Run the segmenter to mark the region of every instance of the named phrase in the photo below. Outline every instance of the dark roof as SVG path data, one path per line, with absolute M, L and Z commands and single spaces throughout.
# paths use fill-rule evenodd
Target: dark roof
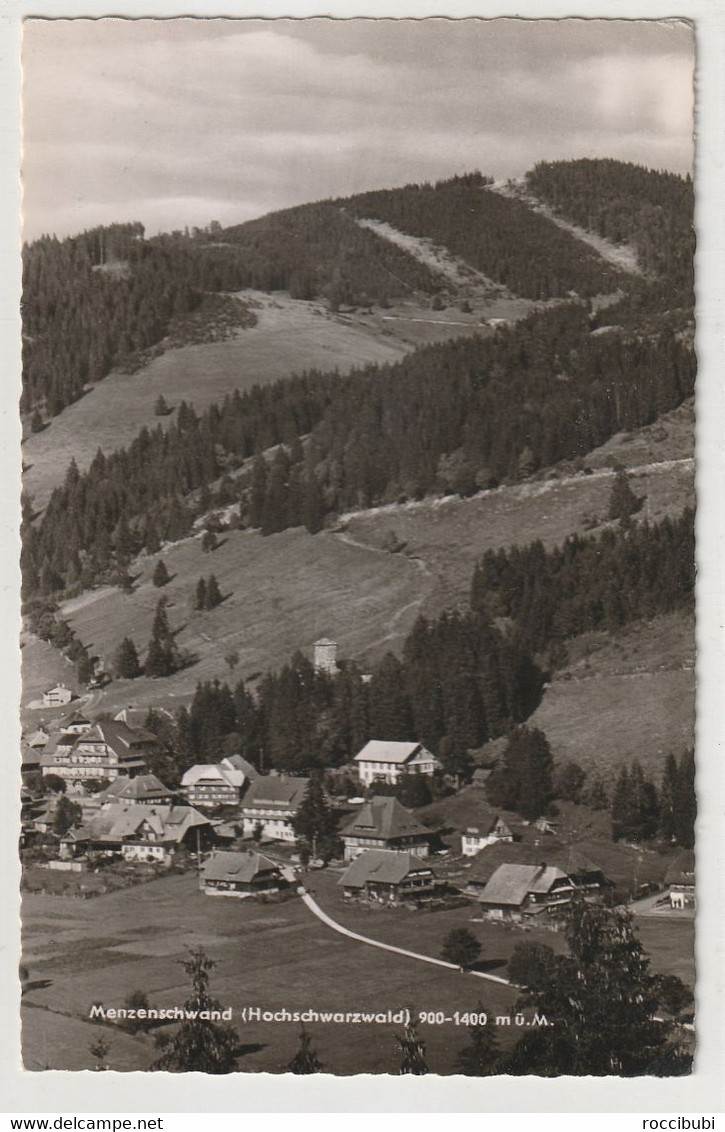
M 433 875 L 432 868 L 420 859 L 407 852 L 383 850 L 371 850 L 362 853 L 350 864 L 338 883 L 344 887 L 355 888 L 363 888 L 368 881 L 397 884 L 401 882 L 411 874 L 425 872 Z
M 569 848 L 554 838 L 549 838 L 546 845 L 537 845 L 520 842 L 497 842 L 482 849 L 475 857 L 469 875 L 469 881 L 479 885 L 486 884 L 500 866 L 504 864 L 538 865 L 547 864 L 556 864 L 561 868 L 561 858 Z
M 224 757 L 222 760 L 222 765 L 228 765 L 242 772 L 248 780 L 252 781 L 261 777 L 260 772 L 248 761 L 239 754 L 232 754 Z
M 175 792 L 167 787 L 153 774 L 145 774 L 130 778 L 125 775 L 118 776 L 99 796 L 101 802 L 108 801 L 138 801 L 170 796 Z
M 479 898 L 482 903 L 520 907 L 526 898 L 527 894 L 533 892 L 543 894 L 548 893 L 557 880 L 566 879 L 566 874 L 561 870 L 552 866 L 517 864 L 501 864 L 486 885 Z
M 118 842 L 128 837 L 134 837 L 142 825 L 146 824 L 151 827 L 163 842 L 180 842 L 189 830 L 198 826 L 212 826 L 208 819 L 191 807 L 162 804 L 152 806 L 137 804 L 114 803 L 105 807 L 90 820 L 89 826 L 94 840 Z
M 342 831 L 342 836 L 375 837 L 387 840 L 410 836 L 429 836 L 429 832 L 415 817 L 410 811 L 406 810 L 396 798 L 391 796 L 375 796 L 362 806 L 351 822 Z
M 269 775 L 258 777 L 252 782 L 243 802 L 243 808 L 255 807 L 262 809 L 268 806 L 276 806 L 287 809 L 294 809 L 302 802 L 309 780 L 306 778 L 281 775 L 277 776 Z
M 205 880 L 221 880 L 233 882 L 251 883 L 259 873 L 274 870 L 278 871 L 278 867 L 274 861 L 259 853 L 251 851 L 242 852 L 220 851 L 212 854 L 202 865 L 202 874 Z
M 103 742 L 118 753 L 124 755 L 134 747 L 157 743 L 156 735 L 142 728 L 131 728 L 122 722 L 117 721 L 107 722 L 98 722 L 87 732 L 78 736 L 78 742 L 86 743 Z

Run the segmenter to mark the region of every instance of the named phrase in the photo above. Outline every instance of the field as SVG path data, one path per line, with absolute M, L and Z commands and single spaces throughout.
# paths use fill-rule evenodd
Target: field
M 149 1037 L 131 1037 L 87 1018 L 92 1002 L 119 1007 L 130 990 L 142 989 L 156 1007 L 181 1005 L 187 994 L 186 976 L 178 964 L 188 946 L 202 947 L 218 962 L 211 988 L 223 1006 L 232 1006 L 245 1052 L 238 1065 L 242 1071 L 282 1072 L 298 1046 L 298 1025 L 241 1021 L 241 1008 L 352 1010 L 475 1010 L 480 1002 L 493 1015 L 513 1012 L 517 995 L 514 990 L 380 951 L 341 937 L 319 922 L 296 897 L 275 905 L 202 896 L 192 875 L 168 877 L 140 887 L 84 901 L 26 894 L 23 905 L 24 955 L 34 987 L 23 998 L 23 1055 L 26 1068 L 88 1069 L 93 1063 L 87 1047 L 102 1034 L 110 1044 L 109 1063 L 116 1070 L 146 1069 L 157 1054 Z M 343 907 L 335 870 L 310 875 L 311 890 L 328 913 L 353 930 L 436 957 L 450 927 L 467 924 L 482 942 L 485 968 L 502 975 L 511 952 L 518 942 L 543 942 L 560 952 L 565 946 L 562 935 L 542 930 L 525 931 L 470 921 L 475 906 L 439 913 Z M 308 1024 L 322 1066 L 333 1073 L 396 1072 L 399 1062 L 394 1040 L 396 1024 L 366 1025 Z M 676 971 L 691 980 L 692 923 L 651 932 L 643 919 L 655 970 Z M 466 1031 L 449 1024 L 420 1026 L 433 1072 L 452 1073 L 457 1052 L 467 1041 Z M 504 1042 L 514 1031 L 503 1030 Z
M 655 618 L 651 623 L 629 626 L 614 641 L 603 634 L 591 634 L 569 643 L 570 665 L 555 674 L 529 724 L 545 731 L 556 760 L 573 759 L 592 775 L 599 775 L 610 784 L 621 766 L 637 758 L 645 771 L 659 781 L 666 755 L 671 752 L 678 756 L 694 743 L 695 710 L 694 625 L 692 617 L 684 614 Z

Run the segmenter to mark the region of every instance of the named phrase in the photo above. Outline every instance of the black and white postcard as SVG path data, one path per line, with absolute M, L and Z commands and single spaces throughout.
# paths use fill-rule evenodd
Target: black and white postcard
M 688 1077 L 696 1052 L 696 918 L 695 571 L 695 24 L 672 19 L 25 19 L 23 31 L 22 536 L 21 732 L 22 1058 L 25 1071 L 638 1078 Z

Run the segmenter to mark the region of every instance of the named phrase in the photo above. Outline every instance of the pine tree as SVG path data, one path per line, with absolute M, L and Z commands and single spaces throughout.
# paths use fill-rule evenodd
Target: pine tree
M 189 949 L 189 959 L 181 963 L 192 984 L 192 993 L 184 1004 L 185 1018 L 174 1037 L 161 1057 L 151 1065 L 152 1070 L 172 1072 L 200 1072 L 214 1074 L 226 1074 L 235 1071 L 240 1036 L 231 1026 L 219 1024 L 201 1016 L 215 1010 L 221 1010 L 221 1004 L 211 996 L 209 988 L 210 973 L 217 964 L 201 949 Z
M 206 586 L 206 591 L 204 607 L 207 611 L 215 608 L 222 603 L 223 598 L 217 580 L 213 574 L 207 579 Z
M 167 676 L 173 673 L 178 668 L 178 655 L 173 636 L 171 632 L 166 611 L 166 598 L 162 596 L 157 604 L 152 630 L 152 635 L 149 644 L 144 669 L 146 675 L 153 678 Z
M 311 1045 L 311 1035 L 302 1027 L 300 1034 L 300 1045 L 298 1050 L 287 1066 L 287 1071 L 296 1074 L 311 1074 L 321 1072 L 323 1067 Z
M 675 838 L 676 826 L 676 812 L 678 789 L 678 768 L 675 756 L 671 752 L 667 757 L 660 792 L 659 835 L 663 840 L 670 842 Z
M 627 474 L 624 469 L 619 469 L 616 473 L 610 497 L 609 508 L 609 518 L 613 520 L 620 519 L 626 521 L 642 507 L 643 499 L 639 497 L 632 491 Z
M 459 1051 L 456 1061 L 456 1071 L 464 1075 L 481 1077 L 492 1075 L 498 1072 L 498 1062 L 500 1053 L 493 1019 L 488 1018 L 483 1006 L 479 1003 L 476 1009 L 479 1021 L 468 1028 L 470 1044 Z M 486 1018 L 485 1022 L 480 1020 Z
M 534 978 L 518 1003 L 519 1010 L 532 1007 L 551 1024 L 527 1031 L 502 1066 L 502 1071 L 510 1074 L 619 1076 L 630 1077 L 656 1072 L 685 1073 L 692 1059 L 677 1048 L 677 1029 L 655 1018 L 662 996 L 659 978 L 650 972 L 650 961 L 634 931 L 631 913 L 621 907 L 612 909 L 575 899 L 572 905 L 567 936 L 569 955 L 557 955 L 552 963 L 542 969 L 540 981 Z M 671 1069 L 654 1068 L 669 1058 Z
M 326 860 L 332 857 L 336 838 L 337 818 L 331 809 L 326 795 L 324 791 L 320 774 L 314 772 L 309 780 L 304 797 L 292 822 L 295 834 L 304 842 L 308 852 L 314 857 L 321 857 Z
M 404 1034 L 395 1036 L 398 1049 L 402 1055 L 402 1059 L 399 1071 L 399 1075 L 426 1075 L 429 1071 L 425 1058 L 425 1045 L 419 1036 L 414 1022 L 409 1022 L 405 1027 Z
M 170 576 L 163 559 L 159 559 L 154 570 L 152 579 L 154 587 L 163 588 L 170 580 Z
M 677 843 L 685 848 L 693 848 L 695 840 L 695 824 L 697 809 L 697 803 L 695 785 L 695 764 L 694 751 L 688 750 L 683 755 L 679 763 L 675 809 L 675 836 Z
M 193 604 L 193 608 L 196 610 L 203 610 L 207 608 L 207 585 L 205 577 L 199 577 L 196 587 Z
M 114 671 L 117 678 L 122 679 L 134 679 L 142 673 L 137 650 L 134 641 L 129 637 L 124 637 L 117 649 L 114 658 Z

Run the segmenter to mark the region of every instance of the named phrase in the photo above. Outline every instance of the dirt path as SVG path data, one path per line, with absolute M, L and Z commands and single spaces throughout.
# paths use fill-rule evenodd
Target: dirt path
M 320 921 L 333 930 L 355 941 L 418 961 L 457 971 L 463 970 L 455 964 L 446 961 L 398 947 L 354 932 L 335 921 L 325 912 L 307 892 L 303 892 L 302 900 L 308 908 Z M 467 974 L 510 987 L 517 992 L 520 988 L 516 985 L 501 977 L 478 971 L 468 970 Z

